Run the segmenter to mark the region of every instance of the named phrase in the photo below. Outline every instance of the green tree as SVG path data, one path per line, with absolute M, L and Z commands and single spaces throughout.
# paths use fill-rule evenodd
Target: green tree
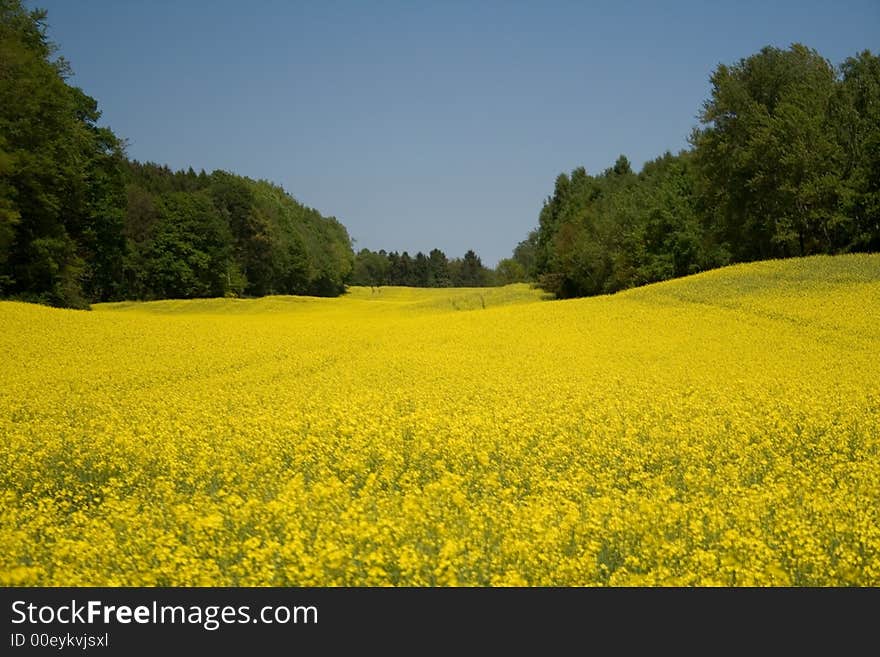
M 880 57 L 866 50 L 853 57 L 847 58 L 840 67 L 841 80 L 835 98 L 833 116 L 837 137 L 843 153 L 840 175 L 843 181 L 841 192 L 841 211 L 831 228 L 835 246 L 842 250 L 873 251 L 880 250 Z
M 0 295 L 10 288 L 14 282 L 7 267 L 16 231 L 16 226 L 21 218 L 14 199 L 15 190 L 9 179 L 13 166 L 12 156 L 5 149 L 5 139 L 0 135 Z
M 526 270 L 520 262 L 513 258 L 506 258 L 499 261 L 495 269 L 495 281 L 500 285 L 506 285 L 514 283 L 523 282 L 527 280 Z
M 473 250 L 468 250 L 454 269 L 453 285 L 461 287 L 477 287 L 486 286 L 489 281 L 489 271 L 484 267 L 480 258 Z
M 388 277 L 389 261 L 387 255 L 383 252 L 374 252 L 367 249 L 362 249 L 356 254 L 351 284 L 363 286 L 381 286 L 387 284 Z
M 629 175 L 633 173 L 630 162 L 626 156 L 621 154 L 615 163 L 612 169 L 612 173 L 619 176 Z
M 428 254 L 429 280 L 428 284 L 432 287 L 447 287 L 451 285 L 451 281 L 449 271 L 449 261 L 445 253 L 441 249 L 434 248 Z
M 85 307 L 90 299 L 115 298 L 121 275 L 124 243 L 121 238 L 121 217 L 122 189 L 119 166 L 122 155 L 121 143 L 110 130 L 96 126 L 100 116 L 95 100 L 66 82 L 71 70 L 62 58 L 53 59 L 55 48 L 46 35 L 46 12 L 42 10 L 27 11 L 19 0 L 0 0 L 0 293 L 63 306 Z
M 530 231 L 526 238 L 518 243 L 514 249 L 512 257 L 521 267 L 525 273 L 525 280 L 533 280 L 536 276 L 536 252 L 537 246 L 538 230 L 535 229 Z
M 693 134 L 697 163 L 706 181 L 705 192 L 709 197 L 721 232 L 737 260 L 808 254 L 830 249 L 829 226 L 837 210 L 839 181 L 836 170 L 841 155 L 829 121 L 836 76 L 832 65 L 815 51 L 795 43 L 787 50 L 768 47 L 732 66 L 720 65 L 711 76 L 712 94 L 699 115 L 704 127 Z
M 171 192 L 161 196 L 159 200 L 159 222 L 147 256 L 146 266 L 151 293 L 159 298 L 183 298 L 224 296 L 228 290 L 232 271 L 232 238 L 229 228 L 217 211 L 209 195 L 204 193 Z
M 427 287 L 431 284 L 430 269 L 428 258 L 420 250 L 413 259 L 412 268 L 412 284 L 419 287 Z

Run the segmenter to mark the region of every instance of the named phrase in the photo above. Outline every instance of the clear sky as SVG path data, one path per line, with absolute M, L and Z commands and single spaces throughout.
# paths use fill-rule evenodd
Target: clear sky
M 355 240 L 354 247 L 417 252 L 437 247 L 456 258 L 472 247 L 489 267 L 508 255 L 533 226 L 558 174 L 581 166 L 598 174 L 624 153 L 636 169 L 664 152 L 684 149 L 702 102 L 709 96 L 709 75 L 719 63 L 733 64 L 768 45 L 785 48 L 795 41 L 815 49 L 835 65 L 865 49 L 880 50 L 880 0 L 809 1 L 647 2 L 480 1 L 186 0 L 27 0 L 27 6 L 48 9 L 49 35 L 74 69 L 73 83 L 98 100 L 102 122 L 128 141 L 128 156 L 177 168 L 222 169 L 280 184 L 299 201 L 341 221 Z

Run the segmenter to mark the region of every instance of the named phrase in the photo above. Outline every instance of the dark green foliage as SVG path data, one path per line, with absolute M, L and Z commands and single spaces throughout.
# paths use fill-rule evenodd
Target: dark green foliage
M 582 167 L 557 177 L 553 195 L 544 203 L 536 230 L 517 247 L 514 257 L 543 288 L 561 297 L 599 294 L 685 275 L 734 262 L 769 258 L 880 249 L 880 59 L 867 51 L 846 60 L 837 70 L 814 51 L 795 43 L 787 51 L 769 47 L 733 66 L 720 65 L 712 75 L 713 93 L 700 112 L 701 127 L 692 133 L 692 150 L 663 156 L 646 164 L 637 176 L 624 156 L 598 176 L 588 176 Z
M 353 285 L 370 286 L 379 286 L 387 284 L 390 262 L 385 251 L 373 252 L 368 249 L 361 249 L 355 257 L 353 272 L 351 281 Z
M 499 261 L 495 269 L 495 280 L 498 285 L 505 285 L 514 283 L 525 282 L 528 278 L 526 270 L 520 262 L 513 258 L 506 258 Z
M 485 286 L 510 282 L 497 280 L 494 272 L 483 265 L 478 255 L 472 250 L 467 251 L 463 258 L 456 258 L 449 260 L 443 251 L 435 248 L 431 250 L 427 256 L 420 251 L 413 257 L 406 251 L 399 253 L 395 251 L 388 253 L 383 250 L 376 252 L 365 249 L 360 250 L 356 255 L 351 283 L 355 285 L 372 286 L 390 285 L 397 286 L 432 287 L 464 286 L 469 287 Z
M 830 229 L 836 244 L 845 244 L 850 251 L 880 251 L 880 58 L 865 50 L 857 56 L 849 58 L 841 65 L 842 81 L 837 87 L 832 109 L 837 138 L 841 148 L 840 177 L 842 181 L 840 212 Z
M 530 231 L 526 239 L 518 243 L 514 250 L 512 258 L 522 269 L 524 273 L 523 280 L 528 281 L 534 280 L 536 276 L 536 262 L 538 234 L 538 229 Z
M 97 127 L 97 103 L 79 89 L 67 84 L 68 66 L 62 59 L 52 59 L 55 48 L 46 38 L 44 10 L 27 11 L 18 0 L 0 0 L 0 294 L 54 305 L 84 307 L 89 298 L 105 299 L 114 296 L 122 262 L 121 219 L 122 188 L 118 164 L 122 155 L 121 143 L 109 130 Z
M 207 193 L 168 192 L 158 199 L 159 219 L 154 236 L 146 255 L 146 278 L 150 283 L 149 297 L 158 298 L 181 298 L 222 296 L 227 292 L 228 269 L 231 262 L 231 250 L 232 240 L 228 225 L 221 218 Z
M 353 266 L 351 243 L 343 224 L 302 205 L 277 186 L 224 172 L 171 171 L 167 166 L 126 161 L 121 141 L 108 129 L 97 126 L 100 115 L 96 101 L 66 81 L 70 67 L 61 59 L 52 59 L 55 48 L 46 38 L 44 11 L 27 11 L 19 0 L 0 0 L 0 296 L 81 308 L 95 301 L 236 295 L 292 294 L 337 295 L 343 292 Z
M 484 267 L 478 255 L 472 250 L 468 250 L 460 261 L 455 260 L 449 264 L 450 277 L 452 281 L 453 286 L 460 287 L 482 287 L 492 284 L 491 274 L 488 269 Z
M 27 11 L 20 0 L 0 0 L 0 296 L 81 308 L 95 301 L 236 295 L 300 294 L 329 296 L 343 293 L 346 285 L 481 286 L 532 280 L 559 297 L 601 294 L 693 273 L 733 262 L 824 253 L 880 250 L 880 58 L 866 50 L 834 67 L 813 50 L 797 43 L 785 50 L 769 47 L 732 65 L 719 65 L 711 76 L 712 94 L 702 107 L 689 151 L 660 156 L 635 173 L 625 155 L 597 176 L 580 167 L 559 176 L 540 213 L 537 226 L 494 271 L 486 268 L 473 250 L 451 260 L 439 249 L 417 254 L 361 250 L 356 257 L 343 224 L 299 203 L 279 186 L 221 171 L 173 171 L 166 166 L 127 161 L 120 138 L 99 125 L 98 102 L 67 82 L 70 70 L 46 35 L 44 10 Z
M 813 50 L 796 43 L 786 50 L 767 47 L 731 67 L 719 66 L 712 76 L 713 95 L 704 105 L 700 118 L 705 127 L 695 132 L 692 139 L 700 181 L 699 197 L 717 239 L 736 261 L 765 258 L 878 249 L 880 245 L 880 217 L 877 204 L 877 168 L 880 139 L 880 58 L 867 51 L 848 59 L 837 69 Z
M 797 44 L 785 51 L 769 47 L 733 66 L 719 66 L 712 76 L 713 95 L 705 104 L 699 120 L 706 126 L 693 135 L 697 164 L 706 181 L 706 192 L 720 235 L 737 261 L 831 252 L 841 245 L 834 244 L 829 228 L 838 213 L 841 151 L 832 123 L 831 104 L 837 84 L 833 67 L 815 52 Z
M 353 255 L 347 230 L 334 218 L 324 217 L 314 209 L 303 206 L 278 186 L 266 181 L 256 181 L 224 171 L 197 174 L 192 170 L 175 172 L 157 164 L 129 162 L 127 166 L 127 205 L 125 231 L 128 245 L 127 296 L 131 298 L 199 297 L 232 295 L 303 294 L 331 297 L 342 293 L 353 268 Z
M 232 290 L 238 294 L 245 290 L 248 294 L 265 295 L 271 288 L 272 273 L 270 265 L 270 247 L 269 228 L 262 216 L 255 210 L 255 196 L 253 191 L 244 179 L 223 171 L 214 171 L 207 182 L 207 190 L 217 211 L 229 230 L 232 241 L 232 257 L 237 266 L 238 286 L 242 289 Z
M 430 251 L 428 255 L 428 278 L 427 285 L 430 287 L 450 287 L 452 283 L 449 272 L 449 260 L 444 252 L 435 248 Z
M 332 217 L 323 217 L 320 213 L 297 202 L 280 187 L 266 181 L 249 181 L 255 196 L 255 207 L 261 218 L 260 222 L 265 225 L 273 277 L 268 293 L 277 294 L 306 294 L 320 296 L 333 296 L 343 293 L 352 273 L 354 257 L 350 238 L 344 226 Z

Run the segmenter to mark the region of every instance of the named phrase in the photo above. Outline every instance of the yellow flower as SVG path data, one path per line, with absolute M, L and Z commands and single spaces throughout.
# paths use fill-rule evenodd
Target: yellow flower
M 740 265 L 604 297 L 548 303 L 525 284 L 483 290 L 386 288 L 380 297 L 357 287 L 339 299 L 278 297 L 97 305 L 91 314 L 2 301 L 0 311 L 0 584 L 14 586 L 337 586 L 732 586 L 880 586 L 880 530 L 875 509 L 880 495 L 880 255 L 848 255 Z

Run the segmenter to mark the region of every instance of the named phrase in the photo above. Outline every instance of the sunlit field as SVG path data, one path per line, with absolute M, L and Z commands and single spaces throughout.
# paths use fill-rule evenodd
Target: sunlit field
M 491 289 L 354 288 L 340 299 L 281 297 L 103 304 L 88 312 L 0 302 L 0 585 L 559 586 L 810 586 L 880 586 L 880 256 L 850 255 L 740 265 L 604 297 L 550 302 L 525 284 Z

